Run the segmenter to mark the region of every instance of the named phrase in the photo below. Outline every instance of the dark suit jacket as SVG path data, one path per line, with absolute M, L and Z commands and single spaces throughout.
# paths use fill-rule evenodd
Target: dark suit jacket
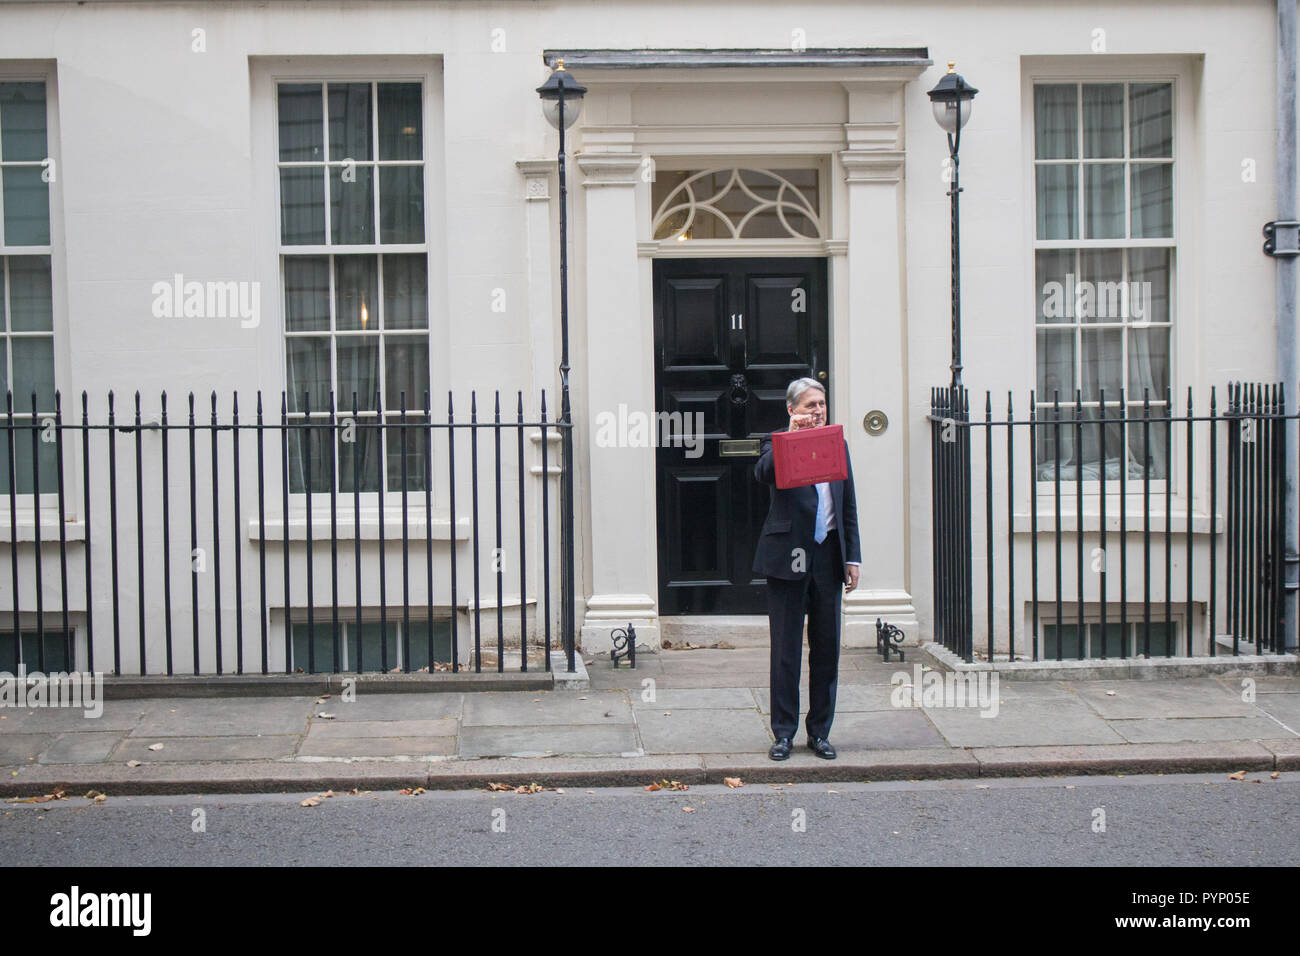
M 801 580 L 808 571 L 798 572 L 792 569 L 794 548 L 802 548 L 807 555 L 815 545 L 814 538 L 818 500 L 816 487 L 812 485 L 789 489 L 776 489 L 771 436 L 763 440 L 760 456 L 753 468 L 755 479 L 772 486 L 772 500 L 759 538 L 752 569 L 755 574 L 791 580 Z M 847 480 L 830 482 L 829 488 L 833 502 L 841 555 L 841 578 L 845 579 L 843 564 L 850 561 L 861 563 L 860 545 L 852 466 L 846 443 Z

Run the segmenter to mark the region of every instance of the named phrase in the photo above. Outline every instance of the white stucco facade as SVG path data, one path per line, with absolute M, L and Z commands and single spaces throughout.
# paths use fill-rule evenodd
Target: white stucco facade
M 276 396 L 286 387 L 285 317 L 278 234 L 275 89 L 278 82 L 406 80 L 422 84 L 424 233 L 428 259 L 428 382 L 436 414 L 452 391 L 461 410 L 478 388 L 481 415 L 498 388 L 512 416 L 516 390 L 532 415 L 540 389 L 558 414 L 560 344 L 555 136 L 533 90 L 547 78 L 546 51 L 668 50 L 811 51 L 830 49 L 895 51 L 894 61 L 865 65 L 582 67 L 579 55 L 569 67 L 590 92 L 569 141 L 571 361 L 575 433 L 577 616 L 584 648 L 607 649 L 609 628 L 632 622 L 651 647 L 660 639 L 654 448 L 600 448 L 591 423 L 619 405 L 654 412 L 653 261 L 673 257 L 813 256 L 828 260 L 831 406 L 848 439 L 856 474 L 863 553 L 861 587 L 845 599 L 845 643 L 868 643 L 881 616 L 923 639 L 932 632 L 929 389 L 948 383 L 950 352 L 947 149 L 926 95 L 951 61 L 980 90 L 962 140 L 962 291 L 965 381 L 981 414 L 985 389 L 1001 414 L 1009 389 L 1022 409 L 1035 382 L 1034 82 L 1170 81 L 1174 86 L 1174 317 L 1169 374 L 1174 395 L 1202 395 L 1231 379 L 1274 380 L 1274 263 L 1260 252 L 1260 226 L 1276 216 L 1273 2 L 969 3 L 558 2 L 92 3 L 15 2 L 0 8 L 0 80 L 43 80 L 49 104 L 51 272 L 56 387 L 102 411 L 105 393 L 115 389 L 122 415 L 139 389 L 147 419 L 165 390 L 179 416 L 185 394 L 230 396 Z M 655 240 L 651 172 L 716 167 L 818 169 L 823 232 L 818 239 Z M 259 320 L 154 317 L 154 285 L 180 274 L 188 280 L 259 283 Z M 441 477 L 434 484 L 437 555 L 470 545 L 464 516 L 450 524 Z M 544 480 L 558 497 L 559 442 L 549 444 L 547 476 L 531 441 L 524 493 L 534 508 Z M 176 555 L 178 607 L 188 600 L 187 546 Z M 1172 511 L 1188 507 L 1188 475 L 1174 475 Z M 252 528 L 239 540 L 246 568 L 257 560 L 257 534 Z M 275 496 L 266 537 L 282 541 L 284 522 Z M 876 409 L 889 419 L 883 434 L 868 434 L 862 419 Z M 425 603 L 423 569 L 411 575 L 412 603 Z M 24 568 L 20 600 L 32 609 L 35 583 Z M 534 536 L 527 544 L 530 579 L 543 556 Z M 306 527 L 295 495 L 289 523 L 294 538 Z M 135 622 L 134 596 L 123 589 L 122 621 Z M 160 661 L 162 635 L 149 632 L 150 661 Z M 146 574 L 161 576 L 162 558 L 150 548 Z M 43 569 L 47 585 L 58 591 L 57 560 Z M 257 615 L 256 589 L 245 583 L 244 606 Z M 1193 480 L 1191 506 L 1204 513 L 1203 489 Z M 97 558 L 95 581 L 107 583 L 112 568 Z M 982 522 L 976 522 L 976 569 L 983 556 Z M 84 595 L 73 587 L 71 611 L 84 613 Z M 75 463 L 68 498 L 82 501 Z M 328 608 L 329 590 L 317 583 L 316 606 Z M 424 513 L 410 520 L 423 549 Z M 368 582 L 366 607 L 380 603 Z

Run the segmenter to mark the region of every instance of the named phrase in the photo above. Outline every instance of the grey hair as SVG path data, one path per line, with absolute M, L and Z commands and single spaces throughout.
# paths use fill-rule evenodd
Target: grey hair
M 787 388 L 786 399 L 787 405 L 791 407 L 796 406 L 801 396 L 808 388 L 815 388 L 821 391 L 825 396 L 825 389 L 817 380 L 807 377 L 802 377 L 791 382 Z

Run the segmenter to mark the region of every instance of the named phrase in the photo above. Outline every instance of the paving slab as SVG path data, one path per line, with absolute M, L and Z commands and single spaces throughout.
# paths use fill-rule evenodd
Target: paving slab
M 1300 693 L 1269 693 L 1256 696 L 1255 707 L 1279 721 L 1294 733 L 1300 735 Z
M 86 716 L 85 708 L 48 707 L 44 708 L 0 707 L 0 733 L 16 732 L 39 733 L 46 732 L 128 730 L 137 725 L 141 718 L 139 701 L 102 700 L 102 713 L 97 717 Z
M 849 712 L 891 710 L 895 709 L 891 701 L 892 687 L 887 684 L 847 684 L 841 679 L 837 686 L 835 711 L 837 715 Z
M 691 651 L 660 651 L 663 669 L 667 673 L 703 673 L 717 678 L 730 671 L 768 669 L 770 665 L 770 651 L 766 648 L 745 648 L 730 650 L 703 649 Z
M 919 709 L 895 709 L 887 711 L 837 713 L 831 729 L 829 738 L 838 751 L 862 751 L 948 747 L 948 743 Z M 795 751 L 805 747 L 805 732 L 802 727 L 796 736 Z
M 418 758 L 455 755 L 457 748 L 457 738 L 453 736 L 314 737 L 309 734 L 296 753 L 300 757 L 347 757 L 360 759 L 403 756 Z
M 27 763 L 35 758 L 55 741 L 57 735 L 51 734 L 17 733 L 2 733 L 0 737 L 0 766 L 14 766 Z
M 892 688 L 887 684 L 846 684 L 841 681 L 835 692 L 835 716 L 860 710 L 896 710 L 891 699 Z M 758 702 L 759 713 L 770 716 L 772 712 L 772 694 L 766 687 L 750 688 Z M 809 702 L 809 689 L 804 685 L 800 689 L 800 718 L 807 714 Z
M 1273 768 L 1274 756 L 1268 749 L 1254 741 L 1226 741 L 1212 744 L 1200 743 L 1183 743 L 1014 747 L 976 748 L 970 752 L 980 763 L 980 776 L 1035 776 L 1101 773 L 1114 774 L 1157 773 L 1226 772 L 1265 770 Z
M 339 722 L 411 720 L 435 720 L 447 718 L 457 718 L 461 716 L 464 695 L 460 693 L 423 693 L 419 694 L 365 693 L 360 687 L 354 701 L 348 702 L 339 695 L 330 696 L 323 705 L 316 706 L 316 710 L 335 714 L 335 720 Z
M 611 722 L 604 725 L 549 725 L 537 728 L 506 726 L 471 726 L 461 728 L 459 753 L 460 757 L 502 757 L 511 756 L 538 757 L 556 754 L 573 755 L 590 755 L 634 753 L 638 750 L 635 728 L 629 724 Z
M 841 674 L 856 674 L 862 680 L 873 683 L 890 683 L 895 675 L 901 671 L 912 675 L 914 663 L 919 663 L 919 659 L 900 662 L 894 659 L 888 665 L 878 659 L 869 662 L 851 661 L 841 657 L 840 666 Z
M 1121 719 L 1155 717 L 1237 717 L 1255 715 L 1253 705 L 1242 700 L 1240 693 L 1228 690 L 1218 681 L 1207 678 L 1198 679 L 1160 680 L 1075 681 L 1067 682 L 1081 700 L 1085 700 L 1101 717 Z
M 312 724 L 306 738 L 308 742 L 326 740 L 365 740 L 384 737 L 455 737 L 458 729 L 458 720 L 454 718 L 445 718 L 438 720 L 394 720 L 352 721 L 321 720 L 317 718 Z
M 488 693 L 470 695 L 465 701 L 462 722 L 463 727 L 488 726 L 517 726 L 525 728 L 544 725 L 609 724 L 631 724 L 633 719 L 626 692 L 614 690 L 606 691 L 587 691 L 577 694 L 567 691 L 542 694 Z
M 640 693 L 632 695 L 631 702 L 634 710 L 654 710 L 665 711 L 695 709 L 756 709 L 756 702 L 749 688 L 734 687 L 685 689 L 660 689 L 656 687 L 655 700 L 645 701 Z
M 1185 741 L 1215 741 L 1258 740 L 1274 735 L 1282 728 L 1266 717 L 1230 717 L 1226 718 L 1140 718 L 1108 721 L 1110 727 L 1131 743 L 1151 743 Z
M 142 763 L 232 761 L 266 759 L 291 756 L 294 752 L 301 738 L 291 735 L 265 736 L 165 737 L 163 750 L 153 751 L 148 749 L 152 741 L 148 739 L 128 738 L 114 755 L 116 761 L 138 760 Z
M 243 736 L 300 734 L 306 732 L 308 717 L 313 711 L 314 698 L 204 698 L 136 701 L 139 710 L 147 713 L 132 730 L 132 736 L 138 738 Z
M 767 684 L 759 685 L 755 684 L 750 687 L 758 706 L 759 712 L 767 716 L 771 714 L 770 701 L 770 690 Z M 809 698 L 809 691 L 806 676 L 801 681 L 799 689 L 800 717 L 806 714 Z
M 1250 675 L 1250 679 L 1254 681 L 1254 688 L 1257 694 L 1288 693 L 1300 693 L 1300 677 L 1292 676 Z M 1243 688 L 1242 682 L 1246 677 L 1242 676 L 1222 676 L 1214 679 L 1232 694 L 1240 694 Z
M 951 747 L 981 747 L 1123 743 L 1125 739 L 1085 705 L 1077 701 L 1035 702 L 1000 705 L 996 717 L 983 717 L 980 708 L 934 707 L 922 708 Z
M 661 692 L 667 689 L 688 689 L 715 688 L 720 681 L 718 674 L 696 673 L 677 673 L 666 671 L 656 678 L 657 689 Z M 761 670 L 727 670 L 723 679 L 728 685 L 752 687 L 765 686 L 769 681 L 769 670 L 765 667 Z M 639 691 L 640 683 L 634 686 Z
M 103 731 L 96 732 L 66 733 L 58 736 L 38 757 L 38 762 L 42 764 L 72 764 L 95 763 L 107 760 L 125 737 L 125 731 Z
M 773 740 L 766 723 L 756 711 L 715 709 L 675 710 L 668 717 L 661 711 L 637 711 L 637 723 L 646 754 L 675 753 L 766 752 Z
M 594 691 L 603 690 L 622 690 L 640 692 L 646 679 L 652 679 L 659 683 L 663 680 L 663 670 L 639 667 L 632 671 L 625 669 L 615 672 L 590 673 L 589 689 Z

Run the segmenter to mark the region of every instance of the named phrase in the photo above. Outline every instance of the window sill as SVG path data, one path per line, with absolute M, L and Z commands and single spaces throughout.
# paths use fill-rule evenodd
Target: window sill
M 430 524 L 433 540 L 469 540 L 471 529 L 471 517 L 458 515 L 454 532 L 448 511 L 435 509 Z M 248 540 L 283 541 L 286 536 L 284 519 L 267 516 L 264 534 L 260 532 L 258 519 L 254 517 L 248 520 Z M 380 514 L 377 508 L 360 510 L 359 535 L 360 540 L 379 540 Z M 385 507 L 383 514 L 384 540 L 400 542 L 402 531 L 402 508 Z M 321 512 L 313 508 L 311 530 L 313 542 L 329 542 L 331 535 L 331 524 L 328 505 Z M 337 540 L 350 540 L 358 539 L 355 515 L 351 508 L 337 510 Z M 426 526 L 424 507 L 407 507 L 407 531 L 410 538 L 424 538 Z M 292 541 L 307 541 L 307 521 L 305 513 L 291 513 L 288 522 L 288 538 Z
M 1061 532 L 1077 532 L 1076 512 L 1073 503 L 1067 506 L 1063 501 L 1061 511 Z M 1143 532 L 1146 524 L 1145 512 L 1129 510 L 1126 514 L 1126 531 L 1131 534 Z M 1083 529 L 1085 533 L 1100 533 L 1100 514 L 1092 504 L 1083 513 Z M 1039 533 L 1056 531 L 1054 508 L 1038 510 L 1037 529 Z M 1013 533 L 1028 534 L 1032 533 L 1031 514 L 1027 511 L 1013 513 Z M 1192 512 L 1192 534 L 1211 534 L 1211 518 L 1208 514 Z M 1176 510 L 1169 514 L 1173 533 L 1187 533 L 1187 510 Z M 1120 532 L 1120 514 L 1108 508 L 1106 516 L 1106 533 Z M 1150 531 L 1164 533 L 1166 517 L 1162 512 L 1153 511 L 1150 520 Z M 1221 514 L 1213 518 L 1213 533 L 1222 534 L 1225 529 L 1225 520 Z M 978 515 L 972 515 L 972 526 L 978 526 Z
M 43 510 L 40 515 L 40 536 L 43 544 L 58 543 L 60 536 L 60 524 L 57 510 L 51 511 Z M 17 514 L 17 541 L 22 542 L 35 542 L 36 521 L 33 514 L 29 509 L 25 514 L 20 510 Z M 64 539 L 69 542 L 85 540 L 86 525 L 79 520 L 68 518 L 63 523 Z M 12 542 L 15 538 L 7 509 L 0 518 L 0 542 Z

